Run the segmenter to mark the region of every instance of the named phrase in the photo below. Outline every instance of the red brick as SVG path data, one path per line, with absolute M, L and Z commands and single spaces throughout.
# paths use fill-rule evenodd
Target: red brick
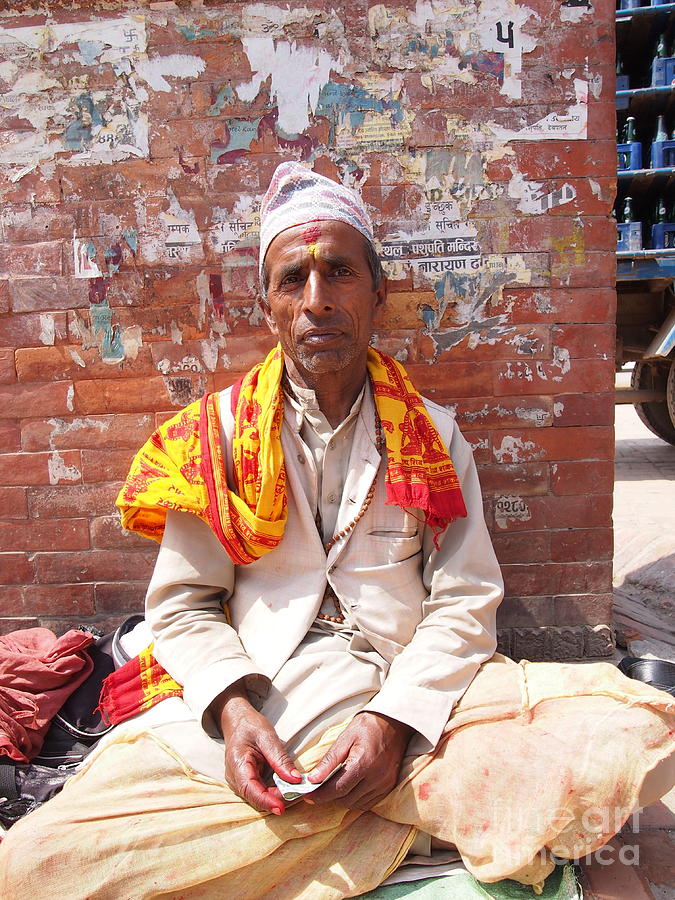
M 486 315 L 507 315 L 510 323 L 517 325 L 536 322 L 571 323 L 606 323 L 614 320 L 616 305 L 616 291 L 612 288 L 537 289 L 510 287 L 504 289 L 501 295 L 497 293 L 492 296 L 486 306 Z
M 153 566 L 147 554 L 137 551 L 91 550 L 75 552 L 37 552 L 33 559 L 38 579 L 42 584 L 73 582 L 77 583 L 118 580 L 123 581 L 132 574 L 137 578 L 150 578 Z
M 124 612 L 143 612 L 148 583 L 147 579 L 141 582 L 132 582 L 99 583 L 95 585 L 95 602 L 97 611 L 103 613 Z M 131 577 L 137 574 L 132 572 Z
M 95 450 L 82 450 L 82 473 L 85 483 L 92 483 L 124 480 L 128 474 L 135 451 L 124 449 L 111 450 L 107 449 Z
M 559 252 L 552 251 L 550 255 L 550 286 L 555 287 L 566 286 L 571 288 L 580 287 L 605 287 L 616 284 L 616 256 L 607 252 L 588 252 L 584 254 L 580 254 L 571 249 L 564 248 Z
M 551 398 L 543 396 L 530 396 L 525 400 L 521 397 L 482 398 L 463 399 L 457 403 L 457 421 L 463 433 L 477 428 L 493 427 L 506 428 L 519 428 L 523 426 L 545 427 L 553 424 L 553 402 Z
M 12 594 L 8 597 L 3 591 L 3 611 L 6 615 L 17 616 L 67 615 L 77 617 L 94 613 L 93 592 L 93 585 L 69 585 L 30 585 L 12 589 Z
M 11 349 L 2 349 L 0 352 L 0 384 L 8 384 L 16 381 L 16 371 L 14 359 L 14 351 Z
M 5 278 L 0 278 L 0 314 L 8 313 L 10 304 L 9 287 L 9 279 Z
M 534 596 L 546 594 L 606 592 L 611 589 L 612 579 L 612 566 L 611 561 L 604 562 L 593 561 L 576 563 L 521 564 L 510 564 L 502 567 L 502 573 L 504 577 L 506 594 L 510 596 Z
M 62 271 L 62 241 L 50 241 L 41 243 L 27 244 L 0 245 L 0 271 L 12 275 L 60 275 Z
M 472 431 L 465 436 L 472 451 L 473 457 L 476 464 L 487 463 L 492 462 L 492 446 L 490 433 L 486 431 Z
M 55 239 L 70 240 L 75 230 L 75 220 L 70 209 L 64 205 L 53 206 L 8 205 L 5 210 L 2 223 L 4 239 L 7 243 L 54 241 Z
M 35 578 L 33 564 L 29 559 L 26 553 L 0 553 L 0 584 L 18 585 L 32 583 Z
M 565 348 L 569 351 L 571 358 L 582 358 L 589 359 L 597 357 L 605 359 L 613 359 L 615 354 L 615 326 L 608 324 L 604 325 L 583 324 L 558 326 L 552 329 L 552 339 L 557 346 Z
M 546 525 L 553 528 L 576 528 L 580 526 L 591 528 L 596 527 L 610 527 L 613 498 L 611 494 L 605 495 L 594 495 L 590 498 L 586 495 L 557 496 L 541 498 L 545 508 L 545 517 Z
M 40 624 L 38 618 L 19 617 L 21 618 L 0 618 L 0 634 L 5 635 L 9 634 L 15 631 L 36 627 Z
M 479 475 L 483 496 L 499 496 L 510 493 L 526 496 L 547 494 L 549 488 L 548 465 L 540 463 L 518 464 L 484 465 L 479 467 Z
M 4 454 L 0 455 L 0 481 L 6 485 L 30 485 L 57 484 L 64 481 L 69 482 L 78 482 L 82 479 L 79 472 L 80 464 L 80 456 L 79 451 L 64 451 L 59 458 L 51 453 L 26 453 Z M 67 467 L 74 477 L 59 477 L 59 473 L 63 467 Z
M 28 421 L 22 425 L 21 438 L 23 449 L 31 451 L 41 450 L 47 447 L 57 449 L 98 449 L 104 447 L 109 449 L 128 448 L 134 451 L 139 448 L 156 428 L 154 416 L 150 413 L 126 414 L 122 413 L 104 416 L 88 416 L 84 418 L 76 417 Z M 174 409 L 168 416 L 176 414 Z
M 497 611 L 497 622 L 499 627 L 517 627 L 553 625 L 554 619 L 553 598 L 544 596 L 526 596 L 522 597 L 506 596 Z M 537 566 L 538 569 L 543 569 L 543 566 Z
M 491 374 L 488 366 L 478 366 L 468 363 L 442 363 L 431 365 L 414 365 L 406 367 L 415 387 L 428 398 L 440 403 L 455 401 L 459 397 L 465 397 L 486 396 L 490 394 L 491 382 Z
M 0 522 L 0 551 L 25 551 L 32 552 L 40 550 L 84 550 L 90 547 L 88 520 L 84 519 L 57 520 L 16 522 Z
M 0 318 L 0 346 L 7 347 L 18 347 L 41 346 L 57 343 L 65 339 L 67 332 L 66 314 L 61 312 L 49 312 L 47 313 L 35 313 L 17 314 Z
M 615 412 L 615 398 L 614 391 L 602 393 L 558 394 L 554 399 L 554 416 L 553 425 L 560 427 L 598 425 L 613 425 Z
M 26 174 L 18 181 L 11 183 L 8 179 L 0 182 L 0 199 L 6 203 L 54 203 L 60 200 L 60 186 L 58 177 L 54 174 L 47 174 L 43 167 L 38 167 L 34 170 Z M 7 22 L 3 18 L 3 26 L 8 27 Z M 21 25 L 25 24 L 25 20 L 21 20 Z
M 492 541 L 495 551 L 500 564 L 542 562 L 550 559 L 550 535 L 549 531 L 535 532 L 525 532 L 493 534 Z
M 138 549 L 148 551 L 153 550 L 153 544 L 146 538 L 136 533 L 122 529 L 119 516 L 110 515 L 92 519 L 90 523 L 90 528 L 92 547 L 96 549 Z
M 43 519 L 60 518 L 78 518 L 85 509 L 90 516 L 111 514 L 115 508 L 115 499 L 122 485 L 121 482 L 107 484 L 85 485 L 64 485 L 53 487 L 34 487 L 28 489 L 28 500 L 30 517 Z
M 20 448 L 20 431 L 17 423 L 10 421 L 0 421 L 0 448 L 8 452 L 18 451 Z
M 527 362 L 513 361 L 495 364 L 493 385 L 494 395 L 508 395 L 517 392 L 524 394 L 539 394 L 548 386 L 552 392 L 561 393 L 602 392 L 612 390 L 614 383 L 614 360 L 586 359 L 569 359 L 561 358 L 556 362 Z
M 601 624 L 609 624 L 612 620 L 613 594 L 609 593 L 577 594 L 568 594 L 556 596 L 554 600 L 555 624 L 560 625 L 575 625 L 581 623 L 592 625 Z
M 582 428 L 571 427 L 565 428 L 514 429 L 515 433 L 500 431 L 493 431 L 494 456 L 500 462 L 524 462 L 530 460 L 550 460 L 555 461 L 581 459 L 602 460 L 613 459 L 614 449 L 614 435 L 613 428 L 607 427 Z
M 611 528 L 597 528 L 591 529 L 578 528 L 562 531 L 551 531 L 551 559 L 555 561 L 568 562 L 575 562 L 612 559 L 613 551 L 613 533 Z
M 551 467 L 551 487 L 552 493 L 557 495 L 572 494 L 606 494 L 613 491 L 614 483 L 614 459 L 609 459 L 601 461 L 578 461 L 554 463 Z
M 108 380 L 127 379 L 131 376 L 151 375 L 153 371 L 149 349 L 141 347 L 136 358 L 114 362 L 103 360 L 99 347 L 84 349 L 80 346 L 62 346 L 55 347 L 45 347 L 20 349 L 15 352 L 18 379 L 22 382 L 37 381 L 52 381 L 70 379 L 74 381 L 101 378 Z
M 512 359 L 521 359 L 525 358 L 529 360 L 550 359 L 551 351 L 550 329 L 546 326 L 529 326 L 514 328 L 504 328 L 501 338 L 496 341 L 492 338 L 474 346 L 469 336 L 454 344 L 453 330 L 451 326 L 446 325 L 444 316 L 440 332 L 422 336 L 421 351 L 423 358 L 430 360 L 476 363 L 487 360 Z M 479 323 L 475 331 L 480 332 Z
M 556 217 L 541 215 L 522 217 L 508 225 L 508 252 L 545 250 L 560 251 L 562 246 L 568 247 L 573 254 L 594 250 L 606 250 L 615 241 L 616 227 L 607 217 L 590 217 L 583 220 L 560 216 Z M 502 222 L 496 221 L 492 227 L 500 227 Z
M 170 396 L 163 377 L 141 378 L 129 378 L 117 381 L 87 380 L 74 383 L 74 406 L 77 413 L 85 415 L 115 412 L 142 412 L 164 408 Z M 194 379 L 187 375 L 179 376 L 192 384 Z
M 88 306 L 88 279 L 83 279 L 60 277 L 26 277 L 11 279 L 9 290 L 12 310 L 16 312 L 24 313 L 36 311 L 61 310 L 84 307 Z
M 15 487 L 0 487 L 0 510 L 2 510 L 2 517 L 8 519 L 26 519 L 28 515 L 27 506 L 26 490 L 22 487 Z
M 32 415 L 61 415 L 69 413 L 70 393 L 72 386 L 66 382 L 48 384 L 20 384 L 0 386 L 0 418 L 15 418 L 20 414 L 28 412 Z
M 549 498 L 544 496 L 522 497 L 514 493 L 509 493 L 495 498 L 491 505 L 490 517 L 494 514 L 495 528 L 495 533 L 514 532 L 528 532 L 541 530 L 547 526 L 547 502 Z

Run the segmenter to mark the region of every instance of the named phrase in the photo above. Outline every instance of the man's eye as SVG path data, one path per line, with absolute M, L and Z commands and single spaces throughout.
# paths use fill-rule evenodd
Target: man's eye
M 351 270 L 345 266 L 341 266 L 334 270 L 334 273 L 336 276 L 343 277 L 351 275 Z
M 286 286 L 296 284 L 299 280 L 299 276 L 295 274 L 289 274 L 284 277 L 281 282 L 281 286 Z

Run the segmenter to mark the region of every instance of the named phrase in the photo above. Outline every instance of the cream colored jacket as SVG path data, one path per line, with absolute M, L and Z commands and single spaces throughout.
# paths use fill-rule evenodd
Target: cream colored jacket
M 375 445 L 373 396 L 366 390 L 354 432 L 345 486 L 339 507 L 336 531 L 343 529 L 357 514 L 374 479 L 377 487 L 371 504 L 352 532 L 326 555 L 303 486 L 302 456 L 297 419 L 287 403 L 282 436 L 287 474 L 288 521 L 281 545 L 251 565 L 235 567 L 209 528 L 191 514 L 171 512 L 146 601 L 146 616 L 155 637 L 155 656 L 184 687 L 184 699 L 200 722 L 215 696 L 244 676 L 248 689 L 264 697 L 272 680 L 303 639 L 317 615 L 328 582 L 351 614 L 356 627 L 390 665 L 383 687 L 365 708 L 410 724 L 423 738 L 426 749 L 436 745 L 453 707 L 483 662 L 491 657 L 496 647 L 495 613 L 502 596 L 502 579 L 484 521 L 480 486 L 470 449 L 447 410 L 427 400 L 426 405 L 453 459 L 469 515 L 450 525 L 441 537 L 438 551 L 420 513 L 385 504 L 385 470 Z M 230 390 L 221 395 L 222 435 L 227 468 L 231 480 L 231 435 Z M 221 606 L 227 600 L 232 624 L 227 622 Z

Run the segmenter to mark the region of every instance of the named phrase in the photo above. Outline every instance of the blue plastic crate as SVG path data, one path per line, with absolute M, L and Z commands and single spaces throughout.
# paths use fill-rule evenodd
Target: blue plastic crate
M 664 86 L 673 84 L 675 80 L 675 57 L 670 57 L 666 58 L 657 58 L 652 61 L 652 86 Z
M 639 142 L 630 142 L 628 143 L 621 143 L 617 144 L 617 167 L 619 171 L 642 169 L 642 144 Z
M 651 245 L 652 249 L 658 249 L 675 248 L 675 223 L 660 223 L 652 226 L 651 233 Z
M 617 243 L 617 250 L 628 250 L 633 251 L 642 249 L 642 222 L 633 222 L 631 223 L 617 223 L 618 236 Z
M 666 140 L 664 141 L 656 141 L 652 142 L 650 156 L 652 169 L 675 166 L 675 140 Z

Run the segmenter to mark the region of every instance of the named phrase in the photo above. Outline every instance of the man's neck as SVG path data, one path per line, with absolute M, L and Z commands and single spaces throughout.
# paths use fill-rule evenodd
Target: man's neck
M 290 360 L 286 362 L 290 379 L 301 387 L 314 391 L 318 405 L 332 427 L 336 428 L 347 417 L 362 389 L 366 378 L 365 366 L 359 377 L 345 377 L 347 373 L 338 372 L 315 375 L 297 367 Z

